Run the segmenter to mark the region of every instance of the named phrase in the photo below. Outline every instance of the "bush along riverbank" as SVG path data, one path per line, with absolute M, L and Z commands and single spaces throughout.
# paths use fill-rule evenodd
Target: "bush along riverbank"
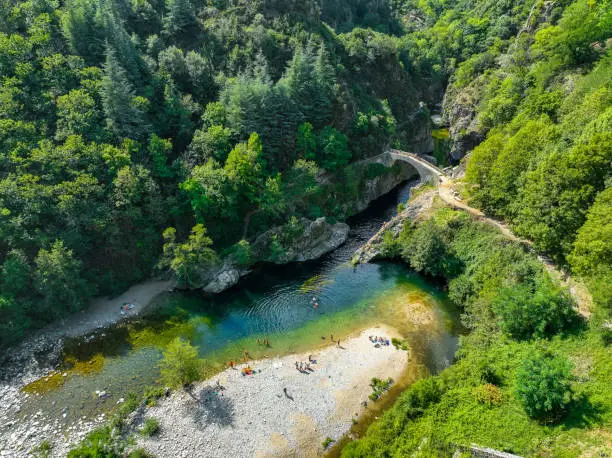
M 475 444 L 526 456 L 603 456 L 611 450 L 612 396 L 609 391 L 609 382 L 612 378 L 612 353 L 603 330 L 597 324 L 583 322 L 575 312 L 569 294 L 554 283 L 534 256 L 490 227 L 474 221 L 466 214 L 445 207 L 432 212 L 431 216 L 416 223 L 406 220 L 401 231 L 391 232 L 383 238 L 380 255 L 407 263 L 421 274 L 446 278 L 449 296 L 462 310 L 462 322 L 471 331 L 461 338 L 456 363 L 438 375 L 421 380 L 404 392 L 389 411 L 370 427 L 363 438 L 348 444 L 342 451 L 342 457 L 413 456 L 450 456 L 457 450 Z

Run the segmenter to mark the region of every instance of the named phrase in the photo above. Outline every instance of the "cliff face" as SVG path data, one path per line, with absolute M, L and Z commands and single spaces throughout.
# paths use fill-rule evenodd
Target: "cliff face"
M 457 88 L 451 85 L 446 92 L 443 103 L 444 120 L 449 124 L 449 131 L 452 141 L 452 147 L 448 158 L 451 163 L 457 163 L 470 151 L 484 139 L 486 132 L 483 131 L 479 125 L 477 117 L 477 104 L 481 97 L 479 85 L 475 84 L 467 87 Z
M 371 202 L 388 193 L 400 184 L 408 180 L 418 178 L 418 172 L 408 164 L 401 162 L 397 162 L 391 167 L 385 169 L 384 173 L 363 181 L 357 198 L 350 209 L 347 209 L 347 217 L 365 210 L 369 206 Z M 375 161 L 361 161 L 360 166 L 366 168 Z
M 290 230 L 287 225 L 272 228 L 257 237 L 251 244 L 253 262 L 269 262 L 277 264 L 286 264 L 292 262 L 302 262 L 316 259 L 339 247 L 348 237 L 349 227 L 346 223 L 338 222 L 334 224 L 328 223 L 324 217 L 313 220 L 302 218 L 293 223 Z M 361 177 L 357 194 L 357 199 L 345 208 L 345 215 L 349 216 L 365 210 L 371 202 L 392 190 L 406 180 L 418 177 L 416 170 L 407 164 L 398 162 L 392 167 L 385 167 L 379 164 L 374 174 L 371 167 L 375 160 L 365 160 L 353 165 L 355 173 Z M 222 260 L 216 265 L 203 268 L 198 272 L 195 288 L 208 293 L 219 293 L 237 284 L 241 278 L 250 272 L 249 266 L 242 266 L 230 255 Z

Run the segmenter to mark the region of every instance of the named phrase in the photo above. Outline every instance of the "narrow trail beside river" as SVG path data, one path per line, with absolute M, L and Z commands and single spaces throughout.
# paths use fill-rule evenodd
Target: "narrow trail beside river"
M 445 203 L 453 208 L 465 211 L 476 219 L 496 228 L 508 238 L 523 245 L 530 251 L 534 253 L 550 274 L 554 278 L 563 286 L 567 288 L 575 301 L 578 313 L 588 319 L 591 314 L 592 298 L 585 285 L 573 277 L 566 271 L 562 271 L 551 258 L 537 251 L 531 241 L 516 236 L 506 223 L 487 216 L 480 210 L 471 206 L 459 198 L 459 194 L 457 190 L 455 181 L 442 170 L 417 155 L 397 150 L 392 150 L 388 152 L 397 160 L 401 160 L 409 163 L 419 170 L 425 170 L 434 177 L 437 188 L 437 194 Z M 386 228 L 385 224 L 381 230 L 373 236 L 368 243 L 380 236 Z

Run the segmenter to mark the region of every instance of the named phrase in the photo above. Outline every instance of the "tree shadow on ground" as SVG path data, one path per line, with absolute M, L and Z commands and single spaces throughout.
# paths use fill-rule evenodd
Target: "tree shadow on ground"
M 234 421 L 235 410 L 234 403 L 231 399 L 223 395 L 223 390 L 216 386 L 209 385 L 202 388 L 198 394 L 194 397 L 197 407 L 194 413 L 194 419 L 197 424 L 204 426 L 211 424 L 215 424 L 221 426 L 231 426 Z
M 576 396 L 570 405 L 568 415 L 559 423 L 567 428 L 584 428 L 601 422 L 602 420 L 603 409 L 598 405 L 591 402 L 585 394 L 581 394 Z

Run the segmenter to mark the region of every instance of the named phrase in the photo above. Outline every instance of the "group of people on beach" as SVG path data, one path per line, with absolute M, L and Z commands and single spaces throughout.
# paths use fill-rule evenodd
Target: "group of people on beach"
M 389 340 L 384 337 L 376 336 L 369 336 L 369 340 L 376 345 L 381 346 L 389 346 L 391 342 Z
M 296 368 L 298 371 L 303 373 L 314 372 L 314 369 L 311 368 L 311 364 L 317 364 L 317 360 L 313 359 L 311 354 L 310 356 L 309 354 L 308 361 L 309 362 L 302 362 L 296 361 L 295 364 Z

